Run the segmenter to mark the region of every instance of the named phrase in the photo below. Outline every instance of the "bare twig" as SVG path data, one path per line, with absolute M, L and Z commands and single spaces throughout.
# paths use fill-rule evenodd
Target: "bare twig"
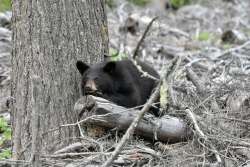
M 197 89 L 197 91 L 203 95 L 207 92 L 205 85 L 200 81 L 200 79 L 194 72 L 190 67 L 188 67 L 186 68 L 187 72 L 187 76 L 195 86 Z
M 191 110 L 187 109 L 184 111 L 188 114 L 187 115 L 192 122 L 193 122 L 194 128 L 196 131 L 199 137 L 205 140 L 206 142 L 207 140 L 211 149 L 209 150 L 212 151 L 214 153 L 218 163 L 221 164 L 222 162 L 222 160 L 218 152 L 213 145 L 209 142 L 207 137 L 200 128 L 193 113 L 192 114 Z
M 217 59 L 225 55 L 229 54 L 233 52 L 235 52 L 245 47 L 250 44 L 250 40 L 248 40 L 248 41 L 241 45 L 234 48 L 231 48 L 225 51 L 216 57 L 216 59 Z
M 20 165 L 25 166 L 30 164 L 30 162 L 29 161 L 19 160 L 5 159 L 6 160 L 1 160 L 0 163 L 0 167 L 2 163 L 3 166 L 7 165 L 5 166 L 10 165 L 16 165 L 16 166 Z
M 188 109 L 187 109 L 184 111 L 188 114 L 187 115 L 189 118 L 193 123 L 195 129 L 198 133 L 198 136 L 204 139 L 206 139 L 206 137 L 204 133 L 203 133 L 199 127 L 195 117 L 193 113 Z
M 136 67 L 139 71 L 141 74 L 142 72 L 142 77 L 147 77 L 154 80 L 159 81 L 159 79 L 151 75 L 147 72 L 143 71 L 141 66 L 139 65 L 135 59 L 131 59 L 132 62 Z
M 104 117 L 108 116 L 113 113 L 106 113 L 108 114 L 98 115 L 93 115 L 85 118 L 74 123 L 59 125 L 61 126 L 51 129 L 50 129 L 47 131 L 43 133 L 42 132 L 42 136 L 43 136 L 47 134 L 58 130 L 63 127 L 76 126 L 78 126 L 78 129 L 80 124 L 88 122 L 90 120 L 99 120 L 103 117 Z M 142 107 L 145 105 L 141 105 L 131 108 L 129 108 L 123 111 L 121 112 L 124 112 L 134 110 Z M 78 105 L 77 108 L 73 109 L 77 112 L 77 110 L 81 110 L 84 107 L 80 106 L 80 109 L 79 109 Z M 159 104 L 159 102 L 155 102 L 157 103 L 153 103 L 152 105 Z M 29 144 L 31 144 L 30 142 Z
M 147 34 L 153 23 L 158 17 L 154 17 L 150 22 L 146 28 L 144 32 L 137 45 L 135 49 L 134 53 L 132 57 L 132 59 L 135 59 L 138 54 L 139 49 Z
M 218 117 L 215 119 L 222 119 L 230 121 L 233 121 L 246 124 L 250 125 L 250 121 L 248 120 L 244 120 L 235 118 L 223 117 Z
M 94 155 L 108 155 L 112 153 L 97 152 L 80 152 L 78 153 L 63 153 L 59 154 L 47 155 L 41 155 L 42 157 L 57 158 L 73 157 L 78 156 Z
M 74 143 L 73 143 L 68 146 L 65 147 L 53 153 L 56 154 L 57 154 L 69 152 L 71 151 L 71 152 L 75 150 L 83 147 L 82 143 L 78 142 Z

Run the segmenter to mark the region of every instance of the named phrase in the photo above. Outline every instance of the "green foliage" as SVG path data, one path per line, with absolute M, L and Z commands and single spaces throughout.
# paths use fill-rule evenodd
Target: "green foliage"
M 170 0 L 170 3 L 173 8 L 177 9 L 181 7 L 190 3 L 190 0 Z
M 11 0 L 0 0 L 0 12 L 5 12 L 3 11 L 11 10 Z
M 11 150 L 9 149 L 5 149 L 1 151 L 3 152 L 0 153 L 0 160 L 4 159 L 8 159 L 11 158 Z
M 197 39 L 201 41 L 207 41 L 212 38 L 212 34 L 211 34 L 208 32 L 202 32 L 198 35 Z
M 0 141 L 0 145 L 2 145 L 5 140 L 10 140 L 11 138 L 11 129 L 8 125 L 6 120 L 4 118 L 0 117 L 0 133 L 2 133 L 2 136 Z
M 136 5 L 140 6 L 144 6 L 150 2 L 152 0 L 127 0 L 130 2 Z
M 0 117 L 0 133 L 2 133 L 1 136 L 0 142 L 0 146 L 7 140 L 11 140 L 11 129 L 8 125 L 7 121 L 4 118 Z M 9 149 L 3 149 L 0 153 L 0 160 L 2 159 L 6 159 L 11 157 L 11 150 Z
M 0 117 L 0 132 L 4 132 L 7 128 L 8 130 L 8 125 L 6 120 L 4 118 Z
M 110 8 L 114 8 L 116 6 L 115 1 L 116 0 L 105 0 L 105 2 Z
M 233 46 L 231 44 L 227 43 L 226 43 L 222 45 L 223 49 L 229 49 Z
M 117 50 L 110 48 L 109 53 L 110 51 L 110 56 L 112 61 L 118 61 L 124 59 L 128 57 L 127 55 L 123 53 L 119 53 Z

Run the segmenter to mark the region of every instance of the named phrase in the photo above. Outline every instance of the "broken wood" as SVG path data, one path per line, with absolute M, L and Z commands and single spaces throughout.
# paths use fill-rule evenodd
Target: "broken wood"
M 85 119 L 84 123 L 90 124 L 108 129 L 116 128 L 123 131 L 127 129 L 132 122 L 138 113 L 140 111 L 135 109 L 130 109 L 119 106 L 105 99 L 99 97 L 91 96 L 84 96 L 77 101 L 74 108 L 75 112 L 77 112 L 81 119 Z M 176 142 L 185 140 L 191 135 L 191 131 L 186 123 L 182 119 L 170 116 L 165 116 L 158 118 L 150 114 L 146 114 L 142 120 L 139 123 L 135 130 L 135 134 L 136 134 L 144 138 L 152 140 L 156 140 L 164 142 Z

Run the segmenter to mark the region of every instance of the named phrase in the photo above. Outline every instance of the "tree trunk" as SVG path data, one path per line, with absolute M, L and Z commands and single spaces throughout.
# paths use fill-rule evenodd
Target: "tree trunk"
M 75 63 L 78 58 L 89 63 L 99 62 L 103 60 L 103 55 L 108 52 L 108 36 L 106 15 L 104 9 L 104 1 L 100 0 L 33 0 L 12 0 L 13 14 L 13 42 L 12 63 L 13 67 L 11 93 L 14 100 L 11 106 L 12 114 L 13 142 L 13 159 L 31 160 L 33 166 L 37 166 L 36 162 L 39 158 L 39 154 L 52 152 L 72 142 L 74 137 L 78 137 L 78 129 L 71 127 L 57 129 L 61 125 L 76 122 L 77 116 L 73 111 L 74 104 L 79 97 L 79 88 L 78 84 L 80 77 L 75 67 Z

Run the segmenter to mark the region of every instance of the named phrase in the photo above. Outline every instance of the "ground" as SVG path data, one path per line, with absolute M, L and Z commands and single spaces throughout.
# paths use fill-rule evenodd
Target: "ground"
M 119 50 L 120 56 L 125 57 L 132 55 L 136 45 L 151 19 L 158 15 L 158 19 L 154 22 L 141 47 L 138 57 L 143 60 L 149 62 L 162 74 L 172 59 L 177 56 L 182 56 L 182 62 L 171 81 L 165 86 L 168 91 L 162 91 L 161 95 L 167 99 L 162 98 L 162 104 L 168 104 L 166 114 L 182 118 L 186 120 L 194 130 L 195 134 L 193 138 L 185 142 L 170 145 L 158 142 L 153 144 L 138 138 L 129 141 L 114 164 L 118 166 L 197 166 L 217 166 L 221 165 L 229 167 L 250 165 L 250 134 L 249 130 L 250 120 L 250 51 L 250 1 L 230 0 L 198 0 L 177 10 L 162 8 L 157 1 L 140 7 L 123 0 L 115 1 L 114 7 L 107 9 L 111 54 Z M 0 112 L 5 119 L 9 119 L 8 110 L 5 106 L 6 101 L 10 96 L 10 53 L 11 49 L 10 40 L 10 30 L 1 27 L 0 33 Z M 105 159 L 105 153 L 119 141 L 119 137 L 114 138 L 108 135 L 98 139 L 85 139 L 90 142 L 85 146 L 84 152 L 94 151 L 93 154 L 84 155 L 86 161 L 78 163 L 84 164 L 95 163 L 102 163 Z M 184 109 L 189 108 L 194 115 L 200 129 L 204 134 L 203 138 L 197 131 Z M 126 31 L 128 25 L 133 27 L 131 33 Z M 132 23 L 125 22 L 129 16 Z M 10 145 L 6 144 L 1 146 L 7 148 Z

